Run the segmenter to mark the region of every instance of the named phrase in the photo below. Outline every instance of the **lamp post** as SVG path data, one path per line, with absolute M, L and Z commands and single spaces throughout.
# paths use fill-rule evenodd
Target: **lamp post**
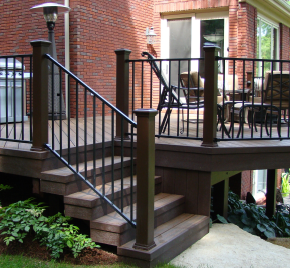
M 58 68 L 54 67 L 54 73 L 52 73 L 52 65 L 53 64 L 49 63 L 49 67 L 50 73 L 49 71 L 48 88 L 48 107 L 49 119 L 65 119 L 65 110 L 64 99 L 61 90 L 59 72 Z M 47 24 L 48 32 L 48 40 L 52 43 L 49 49 L 49 53 L 56 61 L 57 59 L 56 47 L 55 42 L 54 31 L 55 23 L 59 14 L 70 12 L 70 8 L 64 5 L 59 4 L 55 3 L 44 3 L 30 8 L 31 12 L 42 13 Z M 52 74 L 54 77 L 54 84 L 52 87 Z

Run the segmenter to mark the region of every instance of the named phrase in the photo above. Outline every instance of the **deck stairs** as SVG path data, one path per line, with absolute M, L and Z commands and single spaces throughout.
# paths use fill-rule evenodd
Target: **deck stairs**
M 154 202 L 155 220 L 155 239 L 156 247 L 148 251 L 137 250 L 132 247 L 135 242 L 135 229 L 98 196 L 84 183 L 79 179 L 66 167 L 59 167 L 42 172 L 39 191 L 62 196 L 66 215 L 75 218 L 85 220 L 90 222 L 90 236 L 94 242 L 111 245 L 117 247 L 117 253 L 124 262 L 136 263 L 139 267 L 152 267 L 159 262 L 169 261 L 203 236 L 208 233 L 209 217 L 185 213 L 185 203 L 186 201 L 184 196 L 162 192 L 162 177 L 158 176 L 155 177 L 155 198 Z M 114 194 L 114 204 L 119 205 L 121 201 L 121 169 L 121 156 L 114 156 L 114 191 L 112 191 L 111 172 L 111 156 L 105 157 L 105 187 L 102 187 L 102 159 L 96 160 L 96 188 L 105 191 L 109 200 Z M 124 156 L 123 163 L 124 170 L 123 193 L 123 200 L 124 212 L 129 217 L 129 210 L 130 200 L 133 200 L 133 218 L 136 218 L 136 174 L 133 178 L 133 197 L 130 199 L 129 179 L 130 181 L 130 159 Z M 93 159 L 87 163 L 88 169 L 87 174 L 89 182 L 92 182 Z M 80 173 L 82 171 L 84 164 L 79 164 Z

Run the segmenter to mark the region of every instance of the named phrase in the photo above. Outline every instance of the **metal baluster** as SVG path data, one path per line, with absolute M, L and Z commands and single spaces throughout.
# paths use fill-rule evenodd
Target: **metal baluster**
M 93 186 L 96 187 L 96 151 L 95 153 L 96 149 L 96 97 L 94 94 L 93 99 Z
M 141 108 L 143 108 L 144 102 L 143 103 L 144 97 L 144 87 L 143 89 L 144 83 L 144 61 L 142 61 L 141 64 L 142 64 L 141 67 Z
M 78 131 L 79 133 L 78 126 L 78 119 L 79 121 L 78 110 L 78 82 L 76 82 L 76 171 L 79 172 L 79 136 Z
M 51 86 L 51 91 L 52 107 L 52 115 L 51 113 L 52 119 L 52 147 L 53 151 L 55 149 L 54 144 L 54 65 L 55 64 L 51 63 L 52 69 L 52 73 L 51 77 L 52 81 Z
M 111 200 L 114 205 L 114 112 L 112 109 L 111 120 Z
M 58 116 L 60 116 L 59 121 L 60 127 L 59 127 L 60 143 L 60 154 L 62 157 L 62 70 L 63 69 L 59 68 L 59 100 L 60 112 L 59 110 L 60 115 Z
M 13 115 L 14 119 L 13 124 L 14 139 L 16 139 L 16 59 L 14 56 L 13 61 Z
M 6 58 L 6 71 L 5 69 L 6 73 L 6 108 L 5 106 L 6 110 L 6 125 L 5 123 L 6 127 L 6 136 L 7 140 L 9 138 L 8 125 L 8 58 Z
M 30 98 L 29 96 L 30 106 L 30 140 L 32 143 L 32 134 L 33 136 L 32 131 L 32 125 L 33 111 L 32 94 L 32 54 L 30 57 L 30 75 L 29 90 Z
M 24 58 L 22 55 L 21 60 L 21 106 L 20 104 L 21 108 L 21 124 L 22 140 L 26 139 L 25 138 L 24 127 L 24 96 L 25 98 L 24 91 Z
M 105 195 L 105 105 L 102 101 L 102 194 Z M 114 146 L 113 143 L 112 146 Z
M 122 116 L 121 121 L 121 212 L 123 212 L 123 192 L 124 184 L 123 186 L 124 180 L 123 182 L 124 178 L 124 169 L 123 171 L 124 167 L 123 161 L 124 153 L 124 141 L 123 143 L 124 137 L 124 120 Z
M 134 103 L 135 105 L 135 62 L 132 62 L 132 117 L 131 117 L 133 121 L 134 116 L 133 112 L 135 107 Z
M 70 132 L 71 134 L 70 125 L 71 116 L 70 113 L 70 75 L 68 75 L 67 78 L 67 93 L 68 91 L 67 99 L 68 103 L 67 112 L 68 131 L 68 162 L 71 163 L 71 152 L 70 141 L 71 137 Z
M 84 161 L 85 175 L 85 179 L 89 178 L 87 176 L 87 90 L 88 89 L 84 88 L 84 119 L 84 149 L 85 149 L 84 156 Z
M 131 132 L 130 149 L 130 220 L 133 221 L 133 170 L 134 166 L 133 151 L 133 126 L 131 123 Z

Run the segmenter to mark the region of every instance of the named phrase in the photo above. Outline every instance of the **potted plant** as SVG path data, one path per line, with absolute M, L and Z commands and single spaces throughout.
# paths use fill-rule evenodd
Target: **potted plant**
M 289 177 L 289 173 L 282 173 L 282 178 L 281 189 L 282 195 L 283 197 L 287 197 L 290 193 Z

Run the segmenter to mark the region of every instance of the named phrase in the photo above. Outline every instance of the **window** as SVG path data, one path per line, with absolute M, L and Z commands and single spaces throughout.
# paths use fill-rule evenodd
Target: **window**
M 220 56 L 227 56 L 228 54 L 227 50 L 228 46 L 228 12 L 213 12 L 211 13 L 202 13 L 178 15 L 170 15 L 161 20 L 161 58 L 199 58 L 204 56 L 204 52 L 203 49 L 204 43 L 211 43 L 216 44 L 221 48 L 220 52 Z M 177 85 L 177 63 L 172 63 L 171 70 L 171 83 Z M 194 71 L 199 69 L 201 77 L 204 77 L 203 63 L 199 67 L 197 61 L 193 61 L 189 70 Z M 188 71 L 188 66 L 185 64 L 179 68 L 181 72 Z M 164 64 L 163 68 L 164 73 L 168 74 L 168 67 Z M 222 70 L 222 66 L 220 66 L 220 71 Z
M 278 49 L 278 25 L 266 19 L 259 16 L 258 18 L 257 25 L 257 58 L 260 59 L 278 59 L 279 52 Z M 269 62 L 265 62 L 264 69 L 264 73 L 271 70 L 271 63 Z M 262 76 L 262 64 L 257 65 L 257 72 L 259 76 Z M 274 65 L 274 70 L 278 70 L 278 65 Z
M 256 200 L 257 200 L 265 196 L 266 191 L 267 177 L 267 170 L 254 170 L 253 173 L 253 183 L 252 194 Z

